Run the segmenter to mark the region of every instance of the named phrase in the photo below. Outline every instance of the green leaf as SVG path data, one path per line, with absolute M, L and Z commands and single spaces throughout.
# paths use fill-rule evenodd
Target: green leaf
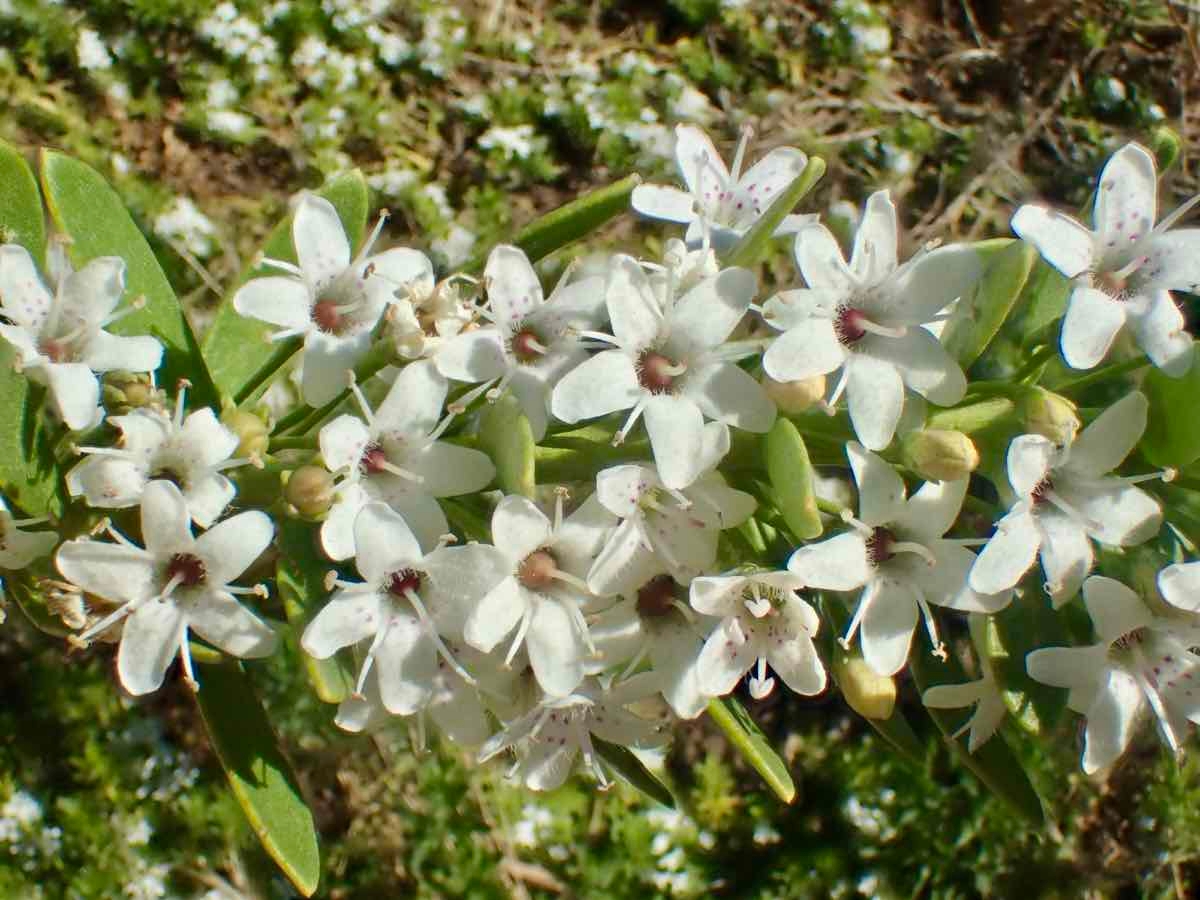
M 795 797 L 796 789 L 787 765 L 770 744 L 768 740 L 743 706 L 733 697 L 712 699 L 707 709 L 710 716 L 730 741 L 784 803 L 791 803 Z
M 15 243 L 25 247 L 39 267 L 44 269 L 46 240 L 45 225 L 45 214 L 37 181 L 24 157 L 10 144 L 0 141 L 0 243 Z
M 722 264 L 727 267 L 755 265 L 764 255 L 776 229 L 823 175 L 826 167 L 824 160 L 819 157 L 810 157 L 805 167 L 781 194 L 771 204 L 757 221 L 728 252 Z
M 280 750 L 265 711 L 258 700 L 250 677 L 236 661 L 226 661 L 216 665 L 197 662 L 197 677 L 200 686 L 196 696 L 212 745 L 227 775 L 231 789 L 263 847 L 301 894 L 308 898 L 316 891 L 321 873 L 319 848 L 312 814 L 302 796 L 296 775 Z
M 242 316 L 233 309 L 232 296 L 241 285 L 252 278 L 277 273 L 264 266 L 256 266 L 252 263 L 242 273 L 236 284 L 226 297 L 205 337 L 203 348 L 205 357 L 217 387 L 223 396 L 239 404 L 284 363 L 299 348 L 300 338 L 268 344 L 268 336 L 278 329 L 270 324 Z M 355 170 L 332 177 L 317 193 L 334 205 L 345 229 L 350 245 L 355 248 L 363 239 L 369 207 L 367 186 L 361 172 Z M 293 263 L 296 259 L 291 233 L 292 218 L 290 214 L 273 229 L 262 249 L 262 256 Z
M 970 294 L 961 300 L 947 323 L 941 339 L 947 350 L 965 370 L 981 355 L 995 336 L 1020 297 L 1038 256 L 1036 250 L 1027 242 L 1005 239 L 999 239 L 975 245 L 985 263 L 982 276 Z
M 1200 459 L 1200 417 L 1191 413 L 1200 394 L 1200 354 L 1193 344 L 1193 365 L 1182 378 L 1169 377 L 1156 367 L 1150 369 L 1142 384 L 1142 390 L 1149 400 L 1149 413 L 1147 426 L 1140 443 L 1143 453 L 1152 464 L 1162 467 L 1184 467 Z
M 967 751 L 964 740 L 950 738 L 973 711 L 938 709 L 926 707 L 927 711 L 962 763 L 986 786 L 1014 812 L 1034 825 L 1044 824 L 1044 814 L 1041 801 L 1020 762 L 998 732 L 973 753 Z M 919 690 L 922 694 L 930 687 L 941 684 L 959 684 L 970 680 L 952 654 L 945 661 L 934 658 L 927 634 L 915 640 L 909 663 L 910 671 Z
M 626 747 L 608 742 L 592 734 L 591 739 L 595 750 L 607 764 L 631 785 L 652 799 L 670 808 L 675 808 L 675 800 L 669 789 L 647 769 L 638 757 Z
M 823 529 L 817 507 L 812 467 L 803 437 L 792 422 L 780 415 L 764 439 L 766 467 L 777 505 L 781 511 L 788 527 L 798 540 L 811 540 L 821 535 Z
M 41 183 L 54 226 L 69 238 L 68 255 L 77 269 L 96 257 L 119 256 L 126 262 L 127 297 L 145 299 L 145 307 L 113 323 L 108 329 L 119 335 L 152 335 L 164 345 L 163 363 L 157 373 L 158 383 L 170 387 L 185 377 L 191 384 L 193 406 L 212 405 L 218 400 L 197 342 L 181 306 L 153 252 L 118 195 L 98 172 L 80 161 L 51 150 L 43 149 L 41 157 Z
M 59 638 L 64 638 L 72 632 L 59 617 L 53 614 L 47 606 L 45 596 L 34 587 L 29 572 L 25 571 L 3 578 L 6 595 L 14 600 L 17 606 L 31 624 L 46 634 Z
M 533 497 L 535 486 L 535 444 L 529 424 L 516 398 L 510 392 L 506 392 L 493 403 L 486 405 L 481 415 L 478 437 L 480 448 L 491 456 L 496 466 L 498 484 L 505 492 L 529 497 Z
M 1021 303 L 1022 312 L 1015 322 L 1015 329 L 1021 343 L 1025 344 L 1038 337 L 1045 328 L 1063 316 L 1071 285 L 1070 281 L 1039 257 L 1028 279 Z
M 634 174 L 610 185 L 590 192 L 534 220 L 519 231 L 513 242 L 524 251 L 530 261 L 534 262 L 567 245 L 590 234 L 618 215 L 628 210 L 632 192 L 641 181 L 640 176 Z M 486 257 L 480 254 L 464 267 L 466 271 L 482 271 Z
M 287 619 L 298 640 L 328 595 L 325 585 L 325 577 L 331 565 L 323 562 L 323 556 L 318 546 L 318 529 L 310 524 L 291 518 L 280 521 L 277 543 L 279 552 L 276 571 L 278 588 Z M 341 653 L 320 661 L 307 653 L 300 653 L 308 676 L 319 699 L 327 703 L 339 703 L 348 696 L 354 684 L 354 676 Z

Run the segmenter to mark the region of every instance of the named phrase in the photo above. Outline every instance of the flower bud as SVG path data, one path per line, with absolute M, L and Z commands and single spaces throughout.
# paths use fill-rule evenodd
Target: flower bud
M 797 414 L 805 411 L 824 398 L 826 387 L 825 375 L 817 375 L 809 378 L 785 382 L 776 381 L 764 373 L 762 383 L 767 394 L 781 411 L 788 414 Z
M 235 407 L 229 407 L 222 412 L 220 418 L 223 425 L 239 437 L 239 443 L 234 455 L 241 458 L 248 458 L 265 454 L 269 444 L 269 434 L 266 422 L 261 417 Z
M 326 469 L 317 466 L 305 465 L 291 472 L 287 479 L 284 490 L 285 500 L 290 504 L 304 517 L 314 519 L 326 513 L 331 506 L 334 495 L 334 478 Z
M 122 371 L 114 371 L 104 374 L 102 390 L 102 403 L 109 415 L 124 415 L 135 409 L 154 406 L 161 407 L 165 398 L 164 392 L 156 388 L 149 373 L 134 373 Z
M 1042 435 L 1061 447 L 1072 442 L 1081 426 L 1081 422 L 1076 413 L 1076 405 L 1065 398 L 1039 387 L 1032 387 L 1021 399 L 1018 405 L 1018 415 L 1027 432 Z
M 979 466 L 980 456 L 971 438 L 958 430 L 922 429 L 908 433 L 902 440 L 900 448 L 902 463 L 927 481 L 955 481 L 966 477 Z
M 880 720 L 889 718 L 894 710 L 897 693 L 893 678 L 880 675 L 871 668 L 857 651 L 848 653 L 840 650 L 834 653 L 833 664 L 834 675 L 843 696 L 849 706 L 856 712 L 866 718 Z

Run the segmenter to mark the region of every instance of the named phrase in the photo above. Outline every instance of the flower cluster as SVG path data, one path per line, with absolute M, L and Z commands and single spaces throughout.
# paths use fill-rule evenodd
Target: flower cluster
M 1171 290 L 1197 290 L 1200 230 L 1170 228 L 1191 204 L 1157 224 L 1154 159 L 1136 144 L 1116 153 L 1098 180 L 1094 233 L 1044 206 L 1022 206 L 1012 227 L 1072 283 L 1059 334 L 1063 367 L 1045 328 L 1012 352 L 1022 360 L 1007 379 L 975 379 L 962 332 L 977 325 L 988 297 L 1023 287 L 996 283 L 995 246 L 925 246 L 903 261 L 898 213 L 887 190 L 868 197 L 848 258 L 829 228 L 776 203 L 812 164 L 798 149 L 776 148 L 743 172 L 748 130 L 728 168 L 707 135 L 681 125 L 675 153 L 685 188 L 642 184 L 631 195 L 635 212 L 687 226 L 654 261 L 622 253 L 569 266 L 550 290 L 520 246 L 493 247 L 481 269 L 438 279 L 429 258 L 413 248 L 375 250 L 386 216 L 356 253 L 332 202 L 307 193 L 293 206 L 293 259 L 262 259 L 276 274 L 248 279 L 231 296 L 232 311 L 274 326 L 271 342 L 288 342 L 302 403 L 272 424 L 255 417 L 258 390 L 238 408 L 185 410 L 183 382 L 169 413 L 159 392 L 102 424 L 100 375 L 115 368 L 153 373 L 162 354 L 154 337 L 106 333 L 124 293 L 124 263 L 107 256 L 74 271 L 53 251 L 46 289 L 26 248 L 0 246 L 0 331 L 21 370 L 49 389 L 48 408 L 69 432 L 89 431 L 64 482 L 82 525 L 61 538 L 0 508 L 0 565 L 19 577 L 50 553 L 61 580 L 41 575 L 32 583 L 77 611 L 76 645 L 117 640 L 117 677 L 133 695 L 157 690 L 178 656 L 184 680 L 200 691 L 192 640 L 245 660 L 274 652 L 281 628 L 294 628 L 301 651 L 319 661 L 338 656 L 356 673 L 333 715 L 348 732 L 380 728 L 400 716 L 478 749 L 480 760 L 511 752 L 514 775 L 534 790 L 560 785 L 579 758 L 603 785 L 612 748 L 653 749 L 669 739 L 668 717 L 694 718 L 741 683 L 759 700 L 781 683 L 804 697 L 827 690 L 829 653 L 850 654 L 886 680 L 928 651 L 944 661 L 973 645 L 977 678 L 961 684 L 950 667 L 923 694 L 930 708 L 979 705 L 964 725 L 973 751 L 1002 725 L 1006 685 L 992 662 L 986 630 L 1036 604 L 1085 606 L 1098 641 L 1090 646 L 1046 646 L 1027 655 L 1027 678 L 1070 689 L 1068 705 L 1088 717 L 1082 767 L 1092 773 L 1113 764 L 1148 709 L 1174 751 L 1200 713 L 1192 691 L 1200 641 L 1200 570 L 1185 520 L 1172 521 L 1175 469 L 1154 470 L 1138 450 L 1157 411 L 1138 381 L 1186 375 L 1194 352 Z M 326 572 L 325 591 L 284 625 L 273 622 L 272 565 Z M 795 283 L 764 291 L 754 269 L 724 262 L 772 235 L 792 242 L 798 274 Z M 1125 550 L 1165 536 L 1181 551 L 1160 561 L 1155 590 L 1132 576 Z M 312 552 L 301 557 L 274 540 L 287 520 L 309 531 Z M 1079 409 L 1067 397 L 1099 384 L 1108 392 Z M 283 489 L 262 501 L 261 482 L 279 471 Z M 820 491 L 814 462 L 842 488 Z M 1078 378 L 1112 354 L 1119 362 Z

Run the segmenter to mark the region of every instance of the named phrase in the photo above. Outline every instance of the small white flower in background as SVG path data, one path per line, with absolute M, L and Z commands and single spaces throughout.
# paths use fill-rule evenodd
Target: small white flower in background
M 964 612 L 994 613 L 1008 605 L 1012 593 L 1002 588 L 991 594 L 972 590 L 966 579 L 976 556 L 957 541 L 942 539 L 958 517 L 967 489 L 967 481 L 927 482 L 907 500 L 904 482 L 887 462 L 852 441 L 846 447 L 859 492 L 859 519 L 847 518 L 854 530 L 795 550 L 787 567 L 808 586 L 826 590 L 849 591 L 863 588 L 857 607 L 841 644 L 846 647 L 861 628 L 863 657 L 874 672 L 889 677 L 905 666 L 918 620 L 923 617 L 935 654 L 945 654 L 929 603 Z
M 544 298 L 540 282 L 522 249 L 502 244 L 490 252 L 483 277 L 492 323 L 461 333 L 443 343 L 436 352 L 437 367 L 443 375 L 464 382 L 487 382 L 492 397 L 510 387 L 529 421 L 535 442 L 544 438 L 548 421 L 551 390 L 558 380 L 589 357 L 575 335 L 581 330 L 596 327 L 604 315 L 604 281 L 595 275 L 572 281 L 569 270 L 559 281 L 549 298 Z
M 47 385 L 56 411 L 70 430 L 82 430 L 98 424 L 104 416 L 99 404 L 100 388 L 96 374 L 118 369 L 136 373 L 155 371 L 162 360 L 162 345 L 151 336 L 115 336 L 103 328 L 138 308 L 135 303 L 117 312 L 117 307 L 125 291 L 125 262 L 117 257 L 99 257 L 73 272 L 60 242 L 51 241 L 47 251 L 48 274 L 56 290 L 51 294 L 41 280 L 31 256 L 23 247 L 13 244 L 0 245 L 0 312 L 9 322 L 0 324 L 0 336 L 15 348 L 18 366 L 32 379 Z
M 1012 230 L 1036 247 L 1048 263 L 1074 282 L 1061 328 L 1061 351 L 1067 364 L 1080 370 L 1094 367 L 1105 357 L 1118 333 L 1127 325 L 1151 361 L 1168 375 L 1179 377 L 1186 373 L 1192 362 L 1192 341 L 1170 290 L 1200 291 L 1200 228 L 1168 230 L 1200 201 L 1196 196 L 1155 225 L 1158 202 L 1155 160 L 1148 150 L 1133 142 L 1115 153 L 1102 169 L 1096 189 L 1092 232 L 1070 217 L 1037 204 L 1022 206 L 1013 217 Z
M 975 711 L 951 737 L 953 741 L 969 731 L 968 752 L 973 753 L 996 733 L 1007 711 L 1003 696 L 988 654 L 984 637 L 987 621 L 985 616 L 973 613 L 969 617 L 969 626 L 979 661 L 980 677 L 973 681 L 956 684 L 940 684 L 927 688 L 921 696 L 925 707 L 940 709 L 953 709 L 975 706 Z
M 318 407 L 333 400 L 346 386 L 346 375 L 369 350 L 374 328 L 397 290 L 432 290 L 434 272 L 428 259 L 420 252 L 403 247 L 368 256 L 386 221 L 382 216 L 357 256 L 351 260 L 351 248 L 337 211 L 329 201 L 308 193 L 297 202 L 291 228 L 298 264 L 266 259 L 263 263 L 288 274 L 255 278 L 242 285 L 232 299 L 238 313 L 282 327 L 271 340 L 304 336 L 302 393 L 307 404 Z
M 491 524 L 495 549 L 505 557 L 509 574 L 487 593 L 467 618 L 464 635 L 468 644 L 488 653 L 516 628 L 505 662 L 510 663 L 521 646 L 525 646 L 538 683 L 547 694 L 565 696 L 575 689 L 583 678 L 585 657 L 594 651 L 583 609 L 592 599 L 584 577 L 617 519 L 591 496 L 569 517 L 563 518 L 563 495 L 558 495 L 553 522 L 526 497 L 506 496 L 496 507 Z
M 405 359 L 435 358 L 442 347 L 477 318 L 477 309 L 465 300 L 461 285 L 469 279 L 452 275 L 426 288 L 416 287 L 399 293 L 386 314 L 386 334 L 391 338 L 399 355 Z
M 495 476 L 495 467 L 487 454 L 438 439 L 453 417 L 439 421 L 447 391 L 447 383 L 430 361 L 419 361 L 403 367 L 379 408 L 372 412 L 356 386 L 355 391 L 367 422 L 346 413 L 321 428 L 318 439 L 322 458 L 329 471 L 344 476 L 321 530 L 322 547 L 333 561 L 354 556 L 355 520 L 360 510 L 370 501 L 383 501 L 400 513 L 424 546 L 431 546 L 449 529 L 445 515 L 435 498 L 474 493 L 484 488 Z
M 96 31 L 85 28 L 80 30 L 76 44 L 76 52 L 80 67 L 86 70 L 93 71 L 108 70 L 112 65 L 112 57 L 106 45 L 101 37 Z
M 1057 607 L 1074 597 L 1091 568 L 1094 557 L 1091 539 L 1114 546 L 1132 546 L 1150 539 L 1158 530 L 1163 517 L 1157 500 L 1134 485 L 1139 481 L 1169 477 L 1165 472 L 1123 479 L 1109 474 L 1135 448 L 1147 424 L 1148 402 L 1143 394 L 1133 391 L 1107 409 L 1069 444 L 1061 448 L 1042 435 L 1023 434 L 1012 441 L 1007 452 L 1007 475 L 1017 498 L 1011 509 L 997 523 L 995 531 L 970 571 L 970 584 L 975 590 L 989 594 L 1014 587 L 1040 554 L 1047 590 Z
M 759 341 L 725 342 L 747 312 L 756 290 L 756 277 L 748 269 L 730 268 L 701 281 L 676 300 L 674 285 L 664 284 L 661 297 L 637 260 L 621 254 L 612 260 L 604 293 L 614 336 L 585 333 L 614 347 L 593 356 L 566 374 L 553 390 L 551 406 L 555 416 L 568 424 L 631 408 L 613 443 L 621 443 L 642 415 L 662 482 L 675 490 L 686 487 L 714 462 L 705 457 L 707 442 L 705 418 L 754 432 L 766 432 L 774 422 L 776 410 L 760 384 L 734 361 L 759 352 Z
M 767 675 L 768 664 L 790 689 L 801 695 L 816 695 L 826 687 L 826 672 L 813 643 L 821 622 L 817 613 L 797 592 L 804 586 L 803 580 L 788 571 L 736 575 L 699 577 L 690 584 L 690 603 L 693 608 L 706 615 L 721 617 L 720 625 L 708 637 L 698 662 L 700 686 L 708 696 L 721 696 L 731 692 L 745 673 L 757 665 L 750 682 L 751 696 L 762 700 L 773 691 L 774 679 Z
M 174 482 L 181 489 L 193 521 L 201 527 L 209 527 L 219 518 L 236 493 L 235 485 L 222 471 L 248 464 L 249 460 L 231 458 L 240 443 L 237 435 L 218 421 L 212 409 L 202 408 L 184 416 L 186 382 L 178 388 L 174 417 L 154 408 L 137 408 L 127 415 L 110 417 L 109 421 L 121 431 L 119 447 L 77 447 L 78 452 L 89 455 L 66 474 L 66 485 L 72 497 L 83 496 L 90 507 L 99 508 L 123 508 L 138 505 L 148 483 L 157 478 Z
M 741 169 L 752 131 L 748 128 L 743 129 L 731 169 L 727 169 L 720 155 L 707 135 L 695 126 L 679 124 L 676 128 L 675 157 L 687 190 L 653 184 L 639 185 L 634 189 L 631 200 L 634 209 L 643 216 L 688 225 L 686 240 L 691 245 L 701 244 L 708 230 L 713 244 L 719 249 L 728 247 L 753 226 L 778 195 L 788 187 L 807 165 L 807 155 L 793 147 L 775 148 L 743 174 Z M 776 235 L 796 232 L 817 220 L 814 215 L 788 215 L 776 231 Z
M 23 569 L 34 560 L 48 555 L 58 541 L 57 532 L 25 532 L 24 528 L 50 521 L 44 517 L 23 519 L 19 520 L 12 515 L 4 499 L 0 496 L 0 568 L 11 570 Z
M 185 681 L 196 688 L 188 642 L 189 629 L 231 656 L 253 658 L 271 655 L 277 643 L 275 632 L 235 599 L 236 594 L 262 594 L 262 588 L 236 588 L 231 585 L 271 543 L 274 530 L 269 516 L 259 511 L 247 511 L 221 521 L 198 537 L 192 535 L 189 509 L 179 489 L 168 481 L 153 481 L 145 487 L 141 504 L 141 526 L 145 550 L 112 533 L 117 544 L 78 538 L 64 543 L 56 555 L 56 564 L 63 577 L 84 591 L 121 605 L 73 641 L 85 643 L 119 622 L 124 622 L 116 666 L 122 685 L 133 695 L 147 694 L 160 688 L 167 669 L 177 654 L 182 657 Z
M 752 515 L 757 503 L 751 495 L 729 487 L 721 475 L 710 470 L 682 491 L 667 488 L 652 465 L 620 465 L 603 470 L 597 475 L 596 496 L 600 503 L 621 520 L 590 569 L 586 582 L 597 596 L 633 593 L 654 575 L 667 572 L 683 585 L 715 564 L 720 530 L 736 527 Z
M 1083 583 L 1084 603 L 1091 618 L 1098 642 L 1087 647 L 1051 647 L 1034 650 L 1026 658 L 1026 668 L 1031 678 L 1052 686 L 1070 688 L 1067 705 L 1087 718 L 1082 768 L 1088 775 L 1111 766 L 1127 746 L 1143 714 L 1148 710 L 1155 714 L 1162 737 L 1174 753 L 1181 753 L 1187 722 L 1200 723 L 1200 657 L 1190 649 L 1200 643 L 1200 629 L 1151 614 L 1136 593 L 1118 581 L 1094 575 Z
M 781 292 L 763 304 L 766 323 L 783 332 L 764 353 L 763 366 L 769 377 L 785 383 L 840 371 L 828 402 L 833 407 L 845 392 L 850 416 L 857 437 L 869 450 L 883 450 L 891 441 L 902 413 L 906 387 L 941 407 L 959 403 L 967 387 L 962 369 L 925 325 L 937 321 L 939 312 L 970 289 L 982 272 L 978 254 L 967 245 L 953 245 L 921 252 L 899 265 L 897 251 L 899 236 L 896 213 L 887 191 L 879 191 L 868 198 L 848 265 L 832 232 L 820 225 L 807 228 L 796 237 L 795 258 L 808 288 Z
M 426 554 L 401 515 L 379 502 L 364 505 L 355 522 L 356 567 L 365 581 L 356 583 L 337 581 L 338 590 L 307 626 L 300 644 L 313 658 L 326 659 L 344 647 L 371 640 L 359 671 L 355 693 L 362 696 L 372 669 L 378 669 L 378 688 L 383 707 L 394 715 L 410 715 L 430 704 L 440 659 L 470 685 L 476 683 L 450 650 L 445 638 L 460 642 L 467 615 L 480 598 L 506 575 L 505 557 L 492 546 L 439 547 Z
M 587 679 L 571 694 L 565 697 L 546 697 L 531 710 L 508 724 L 484 744 L 479 753 L 479 762 L 485 762 L 506 749 L 516 747 L 518 759 L 509 774 L 532 790 L 552 790 L 564 784 L 579 754 L 602 788 L 609 784 L 593 745 L 593 736 L 620 746 L 641 749 L 663 746 L 669 735 L 662 725 L 635 715 L 624 707 L 657 693 L 657 684 L 650 672 L 626 680 L 607 690 L 594 678 Z
M 174 239 L 182 243 L 183 247 L 201 259 L 209 257 L 215 250 L 216 228 L 212 220 L 199 210 L 189 197 L 177 197 L 170 207 L 156 217 L 153 224 L 155 233 L 168 240 Z

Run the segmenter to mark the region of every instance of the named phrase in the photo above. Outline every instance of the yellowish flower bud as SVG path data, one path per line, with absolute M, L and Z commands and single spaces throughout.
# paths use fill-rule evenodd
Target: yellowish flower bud
M 1075 404 L 1063 397 L 1039 387 L 1033 387 L 1021 399 L 1018 405 L 1018 414 L 1027 432 L 1042 435 L 1061 447 L 1073 441 L 1081 425 Z
M 833 664 L 834 675 L 843 696 L 849 706 L 865 718 L 880 720 L 890 718 L 895 706 L 897 692 L 893 678 L 875 673 L 856 650 L 849 652 L 838 650 L 834 653 Z
M 809 378 L 786 382 L 779 382 L 763 374 L 762 383 L 767 394 L 781 411 L 788 414 L 794 414 L 806 411 L 824 398 L 826 387 L 825 375 L 819 375 Z
M 251 413 L 231 406 L 223 411 L 220 418 L 222 423 L 239 437 L 239 443 L 234 455 L 243 458 L 262 455 L 266 453 L 269 443 L 269 434 L 266 422 L 261 418 Z
M 971 438 L 959 431 L 938 429 L 923 429 L 908 433 L 901 441 L 901 457 L 904 465 L 926 480 L 939 481 L 952 481 L 965 478 L 979 466 L 980 456 Z
M 102 386 L 102 402 L 108 415 L 125 415 L 134 409 L 148 407 L 161 407 L 164 401 L 164 393 L 155 387 L 148 373 L 133 373 L 121 371 L 114 371 L 105 374 Z
M 334 478 L 328 471 L 321 467 L 306 465 L 292 471 L 287 478 L 284 490 L 284 498 L 305 518 L 318 518 L 327 512 L 331 505 L 334 495 Z

